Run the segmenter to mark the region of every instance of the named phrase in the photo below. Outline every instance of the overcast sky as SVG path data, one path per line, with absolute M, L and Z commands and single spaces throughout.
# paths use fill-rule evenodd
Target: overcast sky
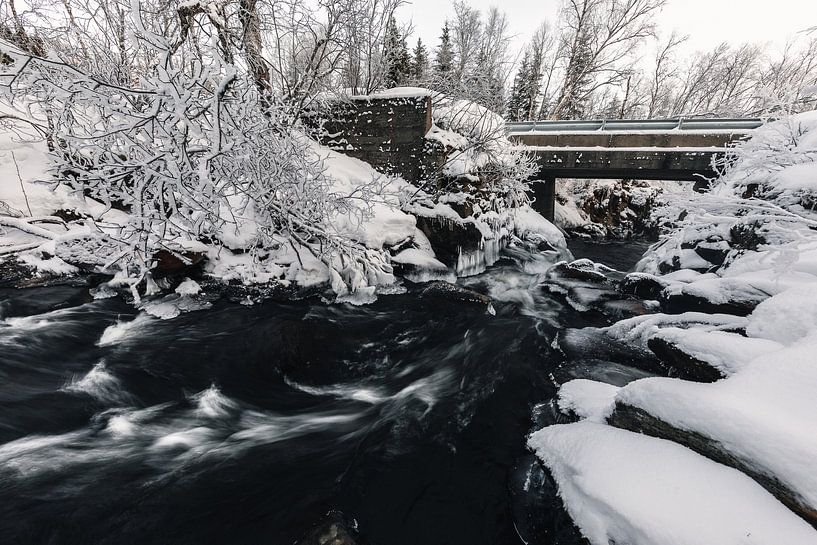
M 723 40 L 734 44 L 759 41 L 769 42 L 778 47 L 798 32 L 817 24 L 817 0 L 670 0 L 657 20 L 661 34 L 668 34 L 674 29 L 690 37 L 684 53 L 690 53 L 695 50 L 712 48 Z M 555 21 L 560 0 L 472 0 L 468 3 L 475 8 L 483 10 L 495 5 L 507 13 L 511 30 L 515 36 L 514 48 L 521 48 L 541 22 L 546 19 Z M 442 25 L 453 12 L 451 0 L 412 0 L 410 4 L 402 7 L 399 13 L 402 19 L 414 21 L 415 33 L 411 40 L 413 46 L 418 36 L 432 49 L 437 46 Z

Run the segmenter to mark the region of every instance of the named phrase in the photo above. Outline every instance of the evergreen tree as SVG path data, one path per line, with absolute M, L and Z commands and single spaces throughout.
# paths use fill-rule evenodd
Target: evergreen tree
M 530 79 L 530 58 L 529 51 L 525 50 L 520 67 L 514 79 L 507 105 L 507 119 L 512 122 L 525 120 L 524 102 L 527 91 L 528 82 Z
M 436 51 L 435 64 L 434 69 L 438 76 L 446 76 L 450 74 L 453 68 L 454 57 L 454 53 L 450 35 L 450 31 L 448 23 L 447 21 L 442 30 L 442 34 L 440 40 L 440 45 Z
M 592 54 L 588 37 L 581 34 L 577 39 L 566 69 L 562 91 L 552 116 L 557 119 L 580 119 L 586 114 L 588 97 L 588 88 L 591 83 L 590 71 Z
M 413 54 L 412 75 L 415 82 L 423 82 L 427 79 L 429 64 L 428 54 L 426 49 L 420 38 L 418 38 Z
M 386 67 L 384 79 L 384 86 L 388 88 L 404 85 L 408 80 L 412 71 L 412 61 L 408 49 L 405 36 L 402 35 L 398 27 L 394 16 L 391 16 L 387 26 L 384 42 L 384 50 L 383 55 Z

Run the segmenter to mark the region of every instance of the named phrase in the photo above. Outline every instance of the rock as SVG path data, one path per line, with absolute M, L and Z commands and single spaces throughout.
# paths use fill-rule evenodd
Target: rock
M 560 278 L 588 282 L 595 284 L 605 284 L 609 282 L 606 276 L 597 270 L 595 263 L 586 259 L 580 259 L 569 263 L 563 261 L 556 264 L 547 271 L 547 278 L 555 280 Z
M 206 256 L 203 252 L 194 252 L 190 251 L 178 252 L 172 252 L 162 249 L 154 253 L 153 257 L 155 264 L 151 270 L 155 277 L 157 278 L 182 272 L 203 262 Z M 184 259 L 180 258 L 181 255 Z
M 625 278 L 620 281 L 618 288 L 621 293 L 628 295 L 632 295 L 642 299 L 647 299 L 654 300 L 658 299 L 661 293 L 668 284 L 667 282 L 656 276 L 645 273 L 630 273 Z
M 817 529 L 817 512 L 802 501 L 798 494 L 788 488 L 774 477 L 762 473 L 738 459 L 719 443 L 693 431 L 679 429 L 639 408 L 637 408 L 617 401 L 614 411 L 607 420 L 607 424 L 620 428 L 675 442 L 692 450 L 721 464 L 737 469 L 753 479 L 786 506 Z
M 738 249 L 757 251 L 758 247 L 767 243 L 765 238 L 761 233 L 763 225 L 759 222 L 751 222 L 747 223 L 740 223 L 733 226 L 730 230 L 731 247 Z
M 733 299 L 723 302 L 714 302 L 706 298 L 682 291 L 664 289 L 658 298 L 662 311 L 669 314 L 680 314 L 685 312 L 692 311 L 714 314 L 730 314 L 738 316 L 748 316 L 760 302 L 766 298 L 766 293 L 755 299 Z
M 648 340 L 648 346 L 657 357 L 672 368 L 671 376 L 676 376 L 681 379 L 702 382 L 713 382 L 723 377 L 720 371 L 711 366 L 707 363 L 688 354 L 682 350 L 676 345 L 660 337 L 656 336 Z
M 731 250 L 731 247 L 725 241 L 713 242 L 704 241 L 699 243 L 694 247 L 694 251 L 702 258 L 716 266 L 722 266 Z
M 0 261 L 0 288 L 27 288 L 57 286 L 73 286 L 77 287 L 91 285 L 95 285 L 99 280 L 96 276 L 82 275 L 60 275 L 38 271 L 31 267 L 18 261 L 12 255 Z
M 344 515 L 338 511 L 330 511 L 320 523 L 303 538 L 297 542 L 297 545 L 356 545 L 356 541 L 353 537 L 353 531 L 348 524 Z
M 480 293 L 457 285 L 442 281 L 434 281 L 425 285 L 419 295 L 424 298 L 434 300 L 448 301 L 479 306 L 489 309 L 492 305 L 492 299 L 488 296 Z
M 465 221 L 461 222 L 439 217 L 428 217 L 417 215 L 417 226 L 429 240 L 438 260 L 450 267 L 456 267 L 460 254 L 468 254 L 476 252 L 482 249 L 483 235 L 473 222 Z

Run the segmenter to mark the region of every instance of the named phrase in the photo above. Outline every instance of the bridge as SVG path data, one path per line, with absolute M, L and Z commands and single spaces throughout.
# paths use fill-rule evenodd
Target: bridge
M 647 120 L 577 120 L 506 123 L 509 139 L 525 146 L 534 155 L 539 166 L 538 181 L 532 185 L 537 210 L 551 221 L 554 216 L 556 178 L 669 180 L 701 182 L 716 175 L 712 161 L 724 154 L 727 147 L 734 142 L 748 138 L 753 130 L 763 124 L 762 119 L 688 119 L 678 118 Z

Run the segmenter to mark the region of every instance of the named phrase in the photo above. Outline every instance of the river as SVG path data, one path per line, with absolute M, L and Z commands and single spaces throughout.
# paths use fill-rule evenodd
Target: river
M 604 325 L 612 319 L 604 314 L 581 312 L 541 289 L 542 276 L 506 259 L 481 275 L 459 282 L 493 297 L 494 315 L 475 305 L 417 296 L 418 286 L 365 306 L 327 305 L 319 301 L 241 305 L 217 300 L 210 309 L 187 313 L 169 321 L 150 318 L 117 298 L 93 300 L 83 288 L 59 287 L 0 291 L 0 542 L 14 544 L 204 544 L 290 544 L 302 538 L 330 511 L 340 512 L 359 533 L 360 544 L 582 544 L 551 482 L 525 447 L 525 436 L 538 426 L 562 419 L 554 408 L 554 373 L 622 373 L 620 364 L 596 360 L 589 372 L 586 362 L 571 362 L 553 343 L 563 329 Z M 625 270 L 632 266 L 646 246 L 638 242 L 613 245 L 574 244 L 573 253 Z

